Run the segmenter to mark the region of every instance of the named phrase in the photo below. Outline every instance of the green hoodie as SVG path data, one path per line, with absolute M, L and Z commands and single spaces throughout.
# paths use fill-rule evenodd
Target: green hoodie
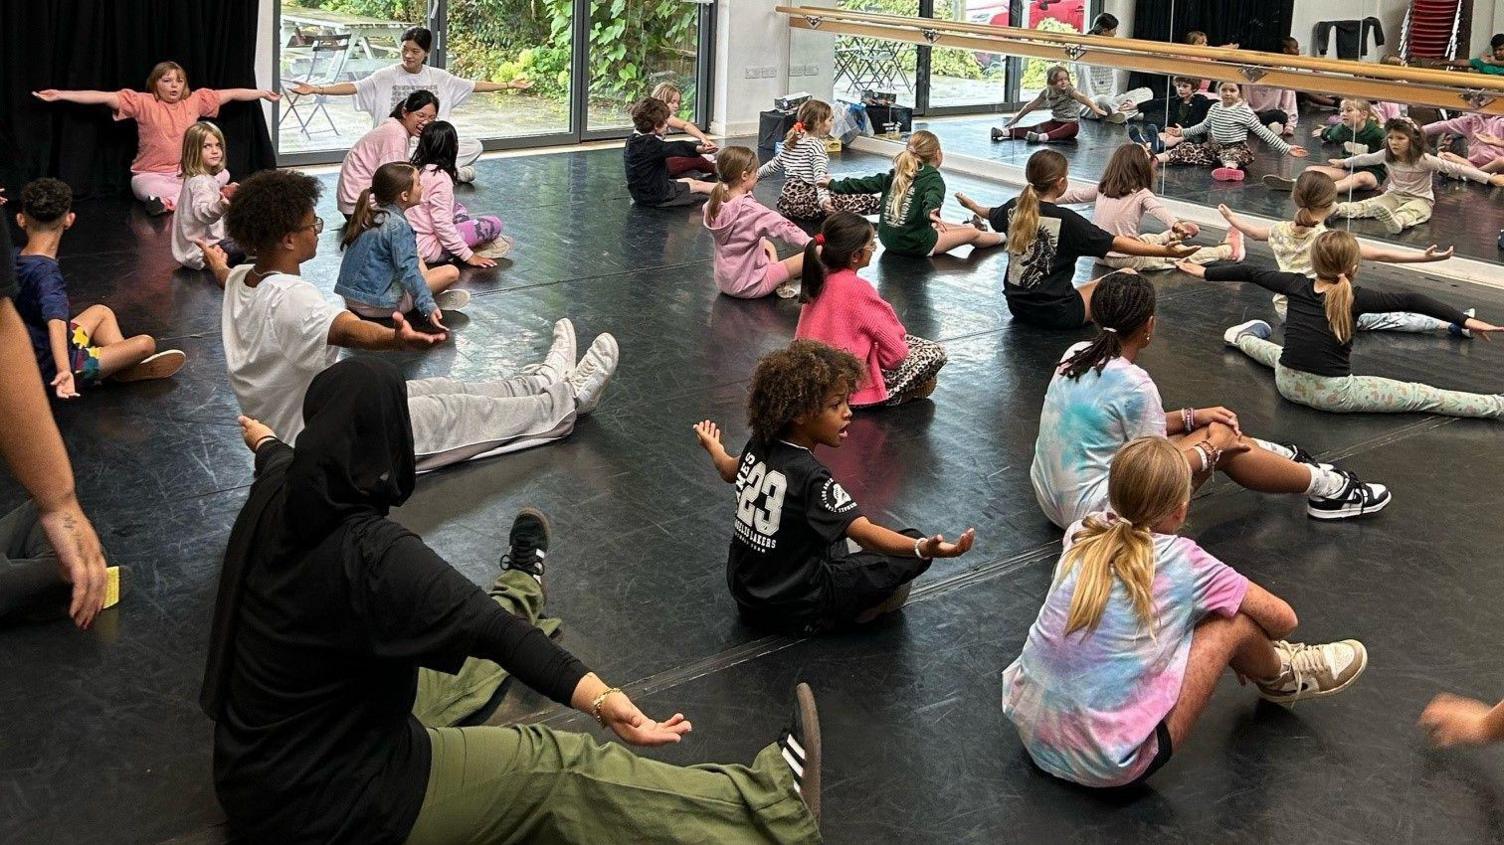
M 917 172 L 905 195 L 899 215 L 892 215 L 890 208 L 890 190 L 894 177 L 893 171 L 872 176 L 837 180 L 829 184 L 828 191 L 839 194 L 882 194 L 879 223 L 877 229 L 878 238 L 888 252 L 916 256 L 928 256 L 939 236 L 931 223 L 930 214 L 942 206 L 945 194 L 945 183 L 939 171 L 933 165 L 923 164 Z
M 1368 152 L 1376 152 L 1384 150 L 1386 145 L 1386 133 L 1376 121 L 1370 119 L 1356 133 L 1345 124 L 1340 123 L 1329 126 L 1322 133 L 1322 140 L 1329 143 L 1343 143 L 1354 142 L 1364 145 Z M 1385 181 L 1387 171 L 1383 165 L 1373 165 L 1357 169 L 1373 173 L 1381 184 Z M 1344 158 L 1355 153 L 1344 150 Z

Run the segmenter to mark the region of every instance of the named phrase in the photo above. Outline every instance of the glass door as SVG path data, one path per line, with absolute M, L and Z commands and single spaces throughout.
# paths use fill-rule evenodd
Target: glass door
M 715 13 L 713 0 L 585 0 L 589 12 L 588 61 L 588 86 L 583 108 L 584 139 L 629 135 L 633 128 L 629 110 L 635 102 L 658 91 L 666 98 L 678 93 L 677 117 L 695 123 L 704 122 L 703 93 L 709 90 L 706 46 L 714 39 L 707 33 L 708 19 Z
M 575 137 L 571 111 L 572 93 L 577 89 L 573 80 L 576 0 L 443 0 L 443 56 L 445 68 L 460 77 L 480 83 L 526 87 L 475 93 L 449 116 L 461 137 L 480 138 L 494 147 L 553 142 L 573 143 Z
M 920 58 L 929 48 L 921 48 L 914 44 L 842 34 L 834 38 L 834 95 L 836 99 L 860 103 L 865 90 L 894 94 L 897 104 L 917 108 L 921 83 Z M 832 4 L 848 10 L 916 17 L 921 16 L 921 0 L 842 0 Z

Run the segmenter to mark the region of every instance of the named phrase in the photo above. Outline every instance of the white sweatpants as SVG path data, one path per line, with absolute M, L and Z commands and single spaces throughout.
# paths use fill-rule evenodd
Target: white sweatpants
M 551 382 L 543 375 L 524 375 L 472 383 L 444 377 L 407 381 L 409 411 L 413 430 L 417 468 L 421 472 L 469 460 L 512 452 L 562 439 L 571 432 L 576 420 L 575 397 L 567 381 Z

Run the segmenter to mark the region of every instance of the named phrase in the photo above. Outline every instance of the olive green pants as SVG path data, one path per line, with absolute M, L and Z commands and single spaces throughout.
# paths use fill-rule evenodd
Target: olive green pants
M 448 727 L 488 703 L 506 676 L 496 663 L 472 658 L 454 675 L 423 670 L 414 712 L 426 727 L 432 746 L 430 773 L 422 808 L 407 841 L 411 845 L 455 845 L 491 843 L 819 843 L 821 837 L 776 743 L 763 749 L 751 767 L 732 765 L 676 766 L 638 756 L 618 744 L 597 742 L 583 734 L 557 731 L 541 725 Z M 544 600 L 540 585 L 528 575 L 509 570 L 489 590 L 499 605 L 549 630 L 559 620 L 538 620 Z

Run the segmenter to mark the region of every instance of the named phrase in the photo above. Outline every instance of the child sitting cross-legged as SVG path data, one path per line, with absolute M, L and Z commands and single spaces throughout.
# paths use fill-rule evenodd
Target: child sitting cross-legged
M 849 397 L 864 375 L 863 365 L 847 353 L 818 342 L 797 339 L 785 349 L 770 353 L 758 363 L 747 408 L 752 435 L 738 460 L 724 448 L 718 426 L 708 419 L 694 426 L 695 435 L 725 482 L 735 484 L 737 508 L 728 562 L 728 582 L 743 620 L 758 627 L 794 634 L 818 633 L 853 624 L 865 624 L 902 607 L 913 580 L 928 569 L 934 557 L 958 557 L 973 547 L 974 529 L 968 529 L 953 542 L 911 530 L 896 532 L 873 522 L 812 453 L 817 445 L 839 449 L 851 419 Z
M 1169 761 L 1173 751 L 1183 747 L 1227 667 L 1254 683 L 1261 698 L 1283 704 L 1335 694 L 1349 687 L 1367 667 L 1366 649 L 1355 639 L 1312 646 L 1284 641 L 1298 624 L 1292 607 L 1177 533 L 1187 519 L 1192 473 L 1178 447 L 1162 436 L 1133 439 L 1118 451 L 1109 470 L 1107 511 L 1090 514 L 1068 529 L 1051 586 L 1021 652 L 1003 675 L 1003 708 L 1035 765 L 1054 776 L 1089 787 L 1109 788 L 1138 785 Z
M 57 256 L 63 233 L 74 224 L 75 216 L 71 209 L 71 190 L 65 183 L 53 178 L 41 178 L 26 185 L 21 194 L 17 222 L 27 236 L 27 243 L 14 257 L 18 288 L 15 304 L 31 338 L 41 373 L 60 399 L 77 398 L 79 384 L 95 384 L 107 378 L 123 382 L 168 378 L 182 368 L 186 356 L 179 350 L 157 351 L 155 339 L 145 334 L 125 338 L 113 311 L 103 304 L 92 305 L 70 318 L 69 299 Z

